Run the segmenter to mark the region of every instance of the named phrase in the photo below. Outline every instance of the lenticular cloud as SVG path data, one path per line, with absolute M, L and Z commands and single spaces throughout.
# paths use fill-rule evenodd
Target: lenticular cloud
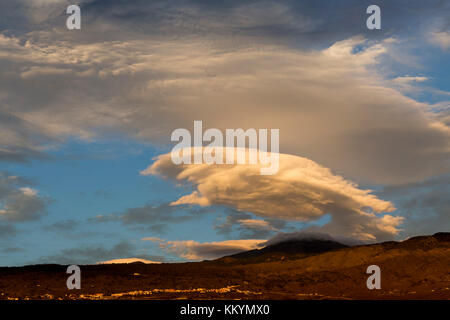
M 354 183 L 334 174 L 328 169 L 307 158 L 286 154 L 279 154 L 279 172 L 274 175 L 260 175 L 261 164 L 236 164 L 232 165 L 190 164 L 175 165 L 171 160 L 170 153 L 158 156 L 154 163 L 140 174 L 147 175 L 157 175 L 192 185 L 195 189 L 192 193 L 184 196 L 173 202 L 172 205 L 190 204 L 203 206 L 216 205 L 221 205 L 247 212 L 251 212 L 262 217 L 301 221 L 312 221 L 317 220 L 327 214 L 331 214 L 331 222 L 320 228 L 325 232 L 366 240 L 380 240 L 392 237 L 399 232 L 398 225 L 402 222 L 402 218 L 386 214 L 395 210 L 391 202 L 379 199 L 369 190 L 361 189 Z

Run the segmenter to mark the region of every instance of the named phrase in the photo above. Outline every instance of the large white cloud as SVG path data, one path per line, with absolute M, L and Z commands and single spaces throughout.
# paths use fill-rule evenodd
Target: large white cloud
M 40 152 L 72 136 L 88 140 L 113 132 L 155 143 L 168 142 L 171 131 L 180 127 L 191 128 L 194 120 L 203 120 L 205 127 L 224 128 L 280 128 L 281 151 L 308 157 L 350 178 L 365 182 L 395 184 L 420 180 L 449 171 L 448 157 L 450 136 L 448 126 L 432 112 L 433 106 L 408 98 L 395 88 L 394 82 L 385 80 L 382 73 L 383 56 L 388 55 L 395 42 L 385 41 L 370 43 L 361 38 L 353 38 L 338 42 L 327 48 L 305 50 L 259 42 L 249 45 L 242 39 L 235 39 L 238 45 L 230 47 L 228 38 L 221 36 L 211 43 L 202 37 L 173 41 L 157 38 L 87 43 L 72 41 L 52 41 L 46 33 L 32 35 L 29 41 L 12 37 L 0 36 L 0 63 L 4 71 L 0 76 L 1 127 L 0 144 L 7 147 L 10 152 L 24 150 Z
M 259 163 L 252 165 L 248 164 L 226 165 L 192 164 L 175 165 L 172 161 L 170 153 L 156 157 L 156 161 L 140 174 L 147 175 L 157 175 L 192 184 L 195 190 L 190 194 L 182 197 L 172 203 L 173 205 L 192 204 L 203 206 L 214 205 L 222 205 L 246 212 L 250 212 L 263 217 L 303 221 L 310 221 L 317 220 L 327 214 L 331 215 L 332 219 L 331 223 L 325 226 L 331 234 L 339 234 L 358 239 L 383 239 L 391 237 L 397 234 L 402 218 L 386 214 L 380 216 L 376 214 L 391 212 L 395 210 L 391 202 L 382 200 L 373 195 L 370 190 L 362 190 L 354 183 L 334 174 L 328 169 L 306 158 L 285 154 L 279 154 L 279 172 L 273 175 L 260 175 L 260 168 L 265 166 Z M 198 147 L 192 152 L 202 152 Z

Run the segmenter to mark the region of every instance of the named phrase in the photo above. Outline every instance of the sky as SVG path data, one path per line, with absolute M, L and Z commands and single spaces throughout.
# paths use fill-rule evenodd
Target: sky
M 281 239 L 302 238 L 311 235 L 358 243 L 387 241 L 450 230 L 450 67 L 450 3 L 446 1 L 324 1 L 230 1 L 58 0 L 0 0 L 0 267 L 44 263 L 83 264 L 134 259 L 157 262 L 197 261 L 260 247 Z M 178 128 L 193 130 L 194 120 L 201 120 L 204 128 L 280 129 L 279 171 L 273 175 L 260 175 L 258 165 L 175 165 L 171 160 L 171 133 Z M 66 8 L 74 3 L 81 7 L 81 30 L 66 29 Z M 374 4 L 381 8 L 381 30 L 368 30 L 366 7 Z

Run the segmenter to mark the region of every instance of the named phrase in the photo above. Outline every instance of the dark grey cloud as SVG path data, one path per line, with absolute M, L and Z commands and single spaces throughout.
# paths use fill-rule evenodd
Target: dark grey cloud
M 51 158 L 44 150 L 38 147 L 45 143 L 56 142 L 55 138 L 44 134 L 35 124 L 26 121 L 17 116 L 10 109 L 10 107 L 21 100 L 9 100 L 5 97 L 0 97 L 0 121 L 1 125 L 0 132 L 3 136 L 0 140 L 0 162 L 4 161 L 9 162 L 28 162 L 29 159 L 47 159 Z M 4 77 L 0 77 L 0 83 L 5 85 L 4 89 L 9 90 L 20 89 L 21 86 L 13 83 L 6 84 Z M 3 64 L 3 66 L 0 61 L 1 68 L 6 72 L 12 66 Z
M 50 225 L 44 226 L 43 229 L 47 231 L 66 232 L 70 232 L 76 230 L 77 228 L 80 224 L 79 222 L 71 219 L 70 219 L 62 221 L 58 221 Z
M 23 5 L 24 3 L 20 1 L 14 1 L 0 0 L 0 11 L 2 14 L 2 18 L 0 21 L 0 30 L 5 31 L 11 30 L 14 31 L 22 30 L 29 25 L 29 19 Z
M 10 247 L 0 248 L 0 252 L 8 254 L 13 254 L 25 251 L 25 249 L 17 247 L 12 247 L 12 246 Z M 0 228 L 1 230 L 1 226 Z
M 99 223 L 118 222 L 125 226 L 130 226 L 138 229 L 142 231 L 151 231 L 157 233 L 163 233 L 169 228 L 171 224 L 180 223 L 196 219 L 210 210 L 208 209 L 192 206 L 182 206 L 181 208 L 172 206 L 168 203 L 164 203 L 159 205 L 147 205 L 140 207 L 130 208 L 120 213 L 114 213 L 106 215 L 99 215 L 89 219 L 89 222 Z
M 224 235 L 228 235 L 233 231 L 233 227 L 234 227 L 239 224 L 236 222 L 240 219 L 250 219 L 252 216 L 249 214 L 244 212 L 234 211 L 228 214 L 224 219 L 221 219 L 221 223 L 215 225 L 214 228 L 218 232 L 216 233 Z
M 36 261 L 31 263 L 53 263 L 66 265 L 69 264 L 94 264 L 102 261 L 116 259 L 122 259 L 134 257 L 154 261 L 162 261 L 164 258 L 160 256 L 144 255 L 138 254 L 135 246 L 127 241 L 122 241 L 109 248 L 106 248 L 102 246 L 89 246 L 83 245 L 76 248 L 64 249 L 55 254 L 42 257 Z
M 450 175 L 444 175 L 416 183 L 406 184 L 398 186 L 386 186 L 379 194 L 386 198 L 391 199 L 397 203 L 402 215 L 406 217 L 403 228 L 405 230 L 400 234 L 405 237 L 427 234 L 432 234 L 438 232 L 448 232 L 450 229 Z
M 29 162 L 30 159 L 47 159 L 50 157 L 45 154 L 32 149 L 26 148 L 11 147 L 7 147 L 0 150 L 0 161 L 9 162 L 17 162 L 24 163 Z
M 0 10 L 2 17 L 0 21 L 0 30 L 3 32 L 8 34 L 21 35 L 31 32 L 50 30 L 61 25 L 65 25 L 66 13 L 66 8 L 75 2 L 68 0 L 35 0 L 31 1 L 27 0 L 18 0 L 12 1 L 4 0 L 0 0 Z M 91 0 L 77 0 L 75 4 L 82 5 L 90 1 Z
M 0 222 L 0 238 L 7 239 L 8 239 L 14 236 L 19 232 L 17 230 L 13 225 L 9 224 L 1 224 Z
M 47 212 L 46 208 L 50 201 L 49 197 L 41 197 L 36 190 L 29 187 L 33 184 L 30 181 L 24 178 L 12 175 L 4 171 L 0 171 L 0 221 L 15 223 L 16 222 L 21 222 L 39 220 Z
M 288 230 L 292 228 L 286 221 L 274 219 L 258 220 L 251 214 L 230 209 L 228 209 L 224 218 L 218 220 L 218 223 L 214 227 L 218 234 L 226 236 L 229 238 L 233 232 L 237 232 L 239 235 L 239 239 L 262 239 L 270 237 L 273 234 L 282 230 Z
M 41 229 L 46 232 L 52 232 L 59 239 L 71 240 L 88 239 L 86 238 L 93 239 L 100 235 L 106 238 L 115 237 L 116 233 L 111 230 L 111 231 L 104 232 L 99 234 L 99 232 L 96 226 L 92 226 L 89 222 L 91 220 L 85 221 L 76 220 L 70 219 L 58 221 L 47 225 L 42 226 Z
M 366 27 L 365 22 L 367 17 L 366 8 L 374 3 L 369 0 L 320 0 L 298 1 L 292 0 L 270 1 L 234 1 L 164 0 L 156 1 L 134 0 L 127 1 L 119 0 L 86 0 L 78 2 L 82 9 L 82 26 L 89 32 L 101 29 L 104 40 L 134 38 L 148 35 L 176 39 L 180 37 L 206 36 L 251 37 L 256 41 L 266 39 L 273 41 L 294 43 L 299 46 L 318 45 L 328 44 L 358 34 L 376 38 L 392 34 L 420 32 L 431 25 L 442 29 L 449 28 L 450 6 L 447 1 L 437 0 L 428 1 L 380 0 L 375 3 L 382 8 L 382 30 L 378 32 L 369 31 Z M 23 31 L 65 29 L 65 9 L 70 2 L 65 0 L 57 1 L 35 1 L 34 5 L 26 1 L 18 1 L 13 4 L 5 0 L 1 5 L 2 12 L 8 12 L 7 19 L 3 20 L 3 29 Z M 67 38 L 86 39 L 82 33 L 67 33 L 59 35 Z

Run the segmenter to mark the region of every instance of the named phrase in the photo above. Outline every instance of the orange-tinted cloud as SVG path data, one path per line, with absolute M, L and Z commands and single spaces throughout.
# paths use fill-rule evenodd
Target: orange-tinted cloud
M 403 218 L 385 214 L 396 210 L 391 202 L 379 199 L 369 190 L 360 189 L 356 184 L 332 173 L 330 169 L 324 167 L 311 160 L 301 157 L 285 154 L 279 154 L 279 172 L 274 175 L 260 175 L 261 164 L 212 165 L 204 164 L 188 164 L 176 165 L 172 162 L 170 153 L 158 156 L 154 163 L 140 174 L 147 175 L 158 175 L 172 179 L 176 181 L 191 184 L 195 189 L 192 193 L 181 197 L 171 205 L 192 204 L 203 206 L 220 205 L 230 207 L 243 212 L 251 212 L 261 217 L 301 221 L 312 221 L 317 220 L 327 214 L 331 214 L 332 222 L 325 227 L 333 228 L 332 233 L 341 233 L 346 236 L 361 239 L 384 239 L 396 235 Z

